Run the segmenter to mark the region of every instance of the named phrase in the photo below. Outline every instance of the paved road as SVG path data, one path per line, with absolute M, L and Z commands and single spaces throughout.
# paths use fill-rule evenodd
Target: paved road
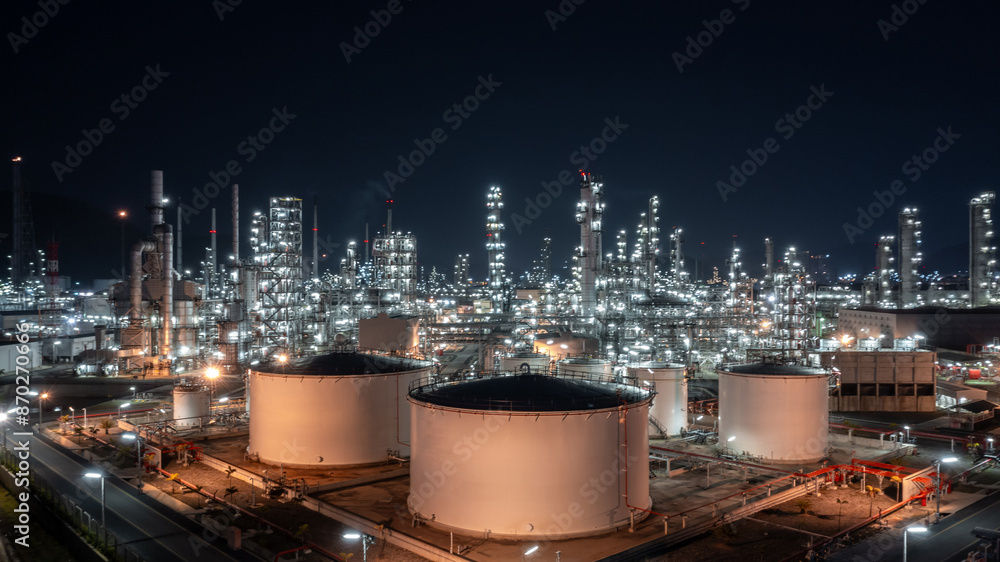
M 243 551 L 229 551 L 223 536 L 210 543 L 203 540 L 203 531 L 201 527 L 185 517 L 173 511 L 146 495 L 138 496 L 135 489 L 116 477 L 107 477 L 105 482 L 106 514 L 109 532 L 115 535 L 146 561 L 178 562 L 253 561 L 258 560 Z M 96 467 L 35 433 L 30 439 L 30 455 L 31 471 L 70 497 L 98 520 L 101 513 L 101 485 L 90 485 L 83 476 L 86 472 L 96 471 Z M 8 433 L 8 447 L 14 447 L 13 435 Z
M 957 562 L 964 561 L 968 552 L 975 549 L 980 540 L 970 534 L 973 527 L 1000 528 L 1000 493 L 994 492 L 964 509 L 943 518 L 939 525 L 931 525 L 925 533 L 910 533 L 908 540 L 908 562 Z M 880 533 L 875 536 L 833 556 L 831 560 L 842 561 L 893 562 L 902 560 L 902 537 L 900 530 L 886 531 L 891 534 Z M 921 526 L 923 522 L 914 522 L 908 526 Z

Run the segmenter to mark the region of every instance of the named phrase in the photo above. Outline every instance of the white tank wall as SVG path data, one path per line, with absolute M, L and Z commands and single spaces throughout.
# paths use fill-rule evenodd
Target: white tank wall
M 828 380 L 826 375 L 751 375 L 719 371 L 719 443 L 737 451 L 746 451 L 775 463 L 792 464 L 817 461 L 824 457 L 828 444 Z
M 648 464 L 648 400 L 627 408 L 627 423 L 619 423 L 619 410 L 597 410 L 585 413 L 545 413 L 538 417 L 497 412 L 441 410 L 414 399 L 412 409 L 411 491 L 408 502 L 410 511 L 435 520 L 429 525 L 466 534 L 482 535 L 489 528 L 491 537 L 526 539 L 595 535 L 630 523 L 625 499 L 627 474 L 628 504 L 643 509 L 651 509 Z M 619 460 L 619 451 L 623 451 L 627 426 L 627 456 Z M 636 510 L 636 522 L 648 513 Z
M 409 383 L 429 373 L 429 368 L 376 375 L 331 376 L 267 374 L 253 371 L 250 376 L 250 425 L 249 452 L 258 455 L 262 462 L 276 465 L 312 467 L 372 464 L 388 460 L 387 449 L 399 450 L 402 456 L 409 455 L 409 447 L 400 443 L 409 441 L 409 418 L 407 395 Z
M 666 431 L 667 435 L 677 435 L 688 425 L 687 412 L 688 392 L 684 366 L 666 363 L 657 363 L 635 364 L 628 366 L 628 374 L 642 381 L 647 380 L 653 383 L 657 392 L 650 410 L 650 414 Z M 651 424 L 650 431 L 654 431 Z
M 210 415 L 210 406 L 211 396 L 210 389 L 206 387 L 182 386 L 175 386 L 173 393 L 174 406 L 173 410 L 174 422 L 176 426 L 187 427 L 200 425 L 202 419 Z
M 527 363 L 532 374 L 538 373 L 547 372 L 550 364 L 550 356 L 546 355 L 528 355 L 520 357 L 516 356 L 505 357 L 501 357 L 500 364 L 501 371 L 521 372 L 521 365 Z
M 582 359 L 569 358 L 558 361 L 557 366 L 558 373 L 580 374 L 581 373 L 612 376 L 613 370 L 613 366 L 610 361 L 591 359 Z

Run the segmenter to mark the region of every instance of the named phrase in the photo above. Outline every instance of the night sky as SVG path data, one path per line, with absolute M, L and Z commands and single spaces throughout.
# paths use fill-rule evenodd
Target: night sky
M 126 244 L 148 231 L 149 171 L 163 169 L 167 196 L 189 205 L 232 160 L 241 192 L 243 252 L 246 256 L 250 212 L 265 209 L 268 196 L 301 196 L 311 229 L 311 198 L 319 197 L 321 233 L 332 256 L 322 264 L 336 269 L 347 240 L 362 240 L 366 219 L 374 232 L 382 227 L 386 196 L 395 200 L 394 227 L 417 235 L 420 263 L 450 274 L 456 253 L 471 253 L 474 278 L 486 277 L 485 199 L 489 185 L 503 188 L 508 262 L 517 274 L 531 266 L 546 227 L 554 240 L 554 265 L 568 260 L 580 234 L 573 213 L 579 194 L 577 177 L 550 200 L 541 185 L 580 168 L 603 175 L 606 192 L 605 252 L 621 227 L 633 231 L 650 195 L 661 196 L 661 227 L 683 226 L 689 259 L 699 258 L 702 278 L 713 264 L 721 268 L 736 235 L 751 274 L 763 260 L 763 237 L 772 236 L 779 252 L 789 245 L 829 254 L 839 274 L 871 270 L 877 236 L 896 233 L 896 214 L 905 206 L 918 206 L 923 222 L 925 272 L 967 269 L 969 199 L 985 190 L 998 190 L 1000 37 L 995 28 L 1000 11 L 997 2 L 783 2 L 735 1 L 634 3 L 604 1 L 423 3 L 271 2 L 91 2 L 5 2 L 0 10 L 4 40 L 0 156 L 23 156 L 22 174 L 32 189 L 36 239 L 60 241 L 61 271 L 77 280 L 111 277 L 119 262 L 119 207 L 130 210 Z M 209 211 L 191 213 L 185 227 L 184 266 L 191 269 L 207 244 Z M 889 210 L 848 237 L 844 224 L 858 225 L 858 209 L 878 202 L 872 191 L 888 192 L 899 179 Z M 387 178 L 420 143 L 431 153 L 391 190 Z M 219 208 L 220 254 L 229 255 L 229 190 L 208 202 Z M 731 166 L 756 169 L 735 192 L 716 184 L 730 182 Z M 76 160 L 66 149 L 99 136 L 91 153 Z M 3 208 L 9 209 L 10 165 L 0 172 Z M 935 163 L 903 165 L 929 148 Z M 591 161 L 577 151 L 588 145 L 604 150 Z M 0 215 L 0 232 L 10 232 L 11 212 Z M 536 216 L 524 199 L 550 204 Z M 4 256 L 12 250 L 10 237 L 0 242 Z M 367 28 L 375 37 L 355 37 Z

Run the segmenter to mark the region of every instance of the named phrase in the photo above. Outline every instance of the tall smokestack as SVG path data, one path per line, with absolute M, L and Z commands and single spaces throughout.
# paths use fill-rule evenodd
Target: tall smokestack
M 239 259 L 239 190 L 238 184 L 233 184 L 232 205 L 232 222 L 233 226 L 232 235 L 232 242 L 233 246 L 232 250 L 234 259 L 237 263 Z
M 312 255 L 312 278 L 317 279 L 319 278 L 318 271 L 318 211 L 317 196 L 314 194 L 313 208 L 314 212 L 313 240 Z
M 765 238 L 765 280 L 768 285 L 772 285 L 774 280 L 774 255 L 773 240 L 770 238 Z
M 387 236 L 391 236 L 393 231 L 392 230 L 392 208 L 393 200 L 386 200 L 387 208 L 386 233 Z
M 216 209 L 213 207 L 211 211 L 211 225 L 210 236 L 211 242 L 210 275 L 214 277 L 217 271 L 217 236 L 216 213 Z
M 177 217 L 176 240 L 175 268 L 179 275 L 179 276 L 183 276 L 182 253 L 182 216 L 181 199 L 178 197 Z
M 163 172 L 160 170 L 153 170 L 151 173 L 151 203 L 149 209 L 151 213 L 151 222 L 152 226 L 151 231 L 154 231 L 157 225 L 163 224 Z

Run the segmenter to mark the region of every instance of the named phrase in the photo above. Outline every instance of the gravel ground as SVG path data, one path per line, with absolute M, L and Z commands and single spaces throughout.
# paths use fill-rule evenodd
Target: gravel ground
M 251 485 L 236 478 L 231 480 L 223 473 L 198 462 L 187 467 L 172 464 L 169 471 L 179 474 L 181 479 L 202 486 L 205 491 L 223 496 L 231 485 L 238 490 L 233 496 L 224 498 L 243 508 L 248 508 L 270 522 L 293 531 L 308 525 L 302 537 L 346 558 L 348 554 L 353 554 L 352 560 L 362 559 L 362 550 L 358 540 L 351 541 L 341 538 L 349 529 L 338 522 L 290 501 L 263 499 L 259 489 L 253 494 L 256 507 L 251 508 Z M 183 492 L 180 485 L 161 477 L 146 477 L 147 485 L 153 485 L 177 499 L 193 507 L 206 507 L 206 499 L 193 492 Z M 404 562 L 419 562 L 427 559 L 380 541 L 368 549 L 368 560 L 386 560 Z M 276 532 L 266 542 L 269 549 L 275 551 L 298 546 L 298 541 L 283 538 L 283 534 Z M 243 528 L 257 528 L 256 524 L 241 516 L 233 522 Z M 300 560 L 310 561 L 328 560 L 315 552 L 307 558 L 300 556 Z

